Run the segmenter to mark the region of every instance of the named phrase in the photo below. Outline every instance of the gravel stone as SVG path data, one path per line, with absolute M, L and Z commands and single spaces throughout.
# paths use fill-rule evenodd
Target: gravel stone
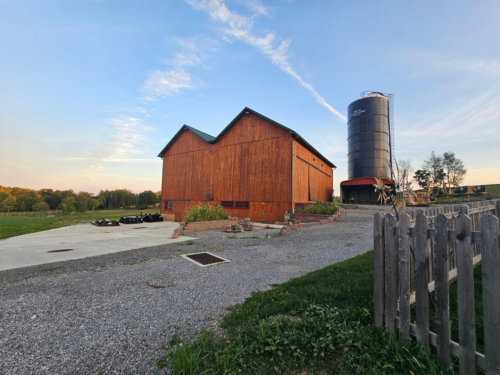
M 373 248 L 373 215 L 376 210 L 387 210 L 379 207 L 358 205 L 356 209 L 343 208 L 342 215 L 332 224 L 309 227 L 279 237 L 279 229 L 261 229 L 243 233 L 229 234 L 218 231 L 192 233 L 188 236 L 198 238 L 193 242 L 177 243 L 76 260 L 55 263 L 0 272 L 0 374 L 163 374 L 169 371 L 156 369 L 156 362 L 162 354 L 162 349 L 174 334 L 178 334 L 184 339 L 194 338 L 202 329 L 222 333 L 219 325 L 227 307 L 243 302 L 252 292 L 267 290 L 278 284 L 365 252 Z M 231 262 L 202 268 L 178 255 L 206 251 L 226 258 Z

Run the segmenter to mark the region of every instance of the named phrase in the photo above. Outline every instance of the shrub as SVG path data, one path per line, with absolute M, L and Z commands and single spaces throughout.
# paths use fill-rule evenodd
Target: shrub
M 324 203 L 320 201 L 318 201 L 313 205 L 309 205 L 299 208 L 295 211 L 295 213 L 300 214 L 310 214 L 327 215 L 331 215 L 335 213 L 338 209 L 336 205 L 333 202 L 329 203 Z
M 33 210 L 39 212 L 44 212 L 49 210 L 49 206 L 48 203 L 44 202 L 39 202 L 33 205 Z
M 218 220 L 222 220 L 226 219 L 228 215 L 220 205 L 213 206 L 208 204 L 202 204 L 204 205 L 192 206 L 185 216 L 184 222 L 188 223 L 191 222 L 196 222 Z

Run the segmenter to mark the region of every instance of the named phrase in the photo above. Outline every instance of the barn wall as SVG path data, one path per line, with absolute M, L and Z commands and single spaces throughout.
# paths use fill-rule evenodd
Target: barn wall
M 162 200 L 192 200 L 193 202 L 204 201 L 204 192 L 206 187 L 211 187 L 215 203 L 222 201 L 250 201 L 250 209 L 237 209 L 227 210 L 231 216 L 248 217 L 255 221 L 270 223 L 283 220 L 285 211 L 290 209 L 290 178 L 291 168 L 290 151 L 291 137 L 287 131 L 254 114 L 242 117 L 216 144 L 208 144 L 190 131 L 185 131 L 165 153 L 163 163 Z M 184 202 L 174 202 L 173 210 L 178 220 L 186 210 Z M 164 203 L 161 210 L 165 210 Z
M 307 149 L 300 143 L 294 141 L 294 203 L 306 203 L 310 201 L 315 201 L 320 200 L 326 202 L 332 201 L 333 183 L 333 177 L 332 168 L 322 159 Z

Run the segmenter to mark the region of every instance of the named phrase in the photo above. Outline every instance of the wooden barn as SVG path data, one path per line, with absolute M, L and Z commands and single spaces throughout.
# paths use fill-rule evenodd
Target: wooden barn
M 209 201 L 213 204 L 221 204 L 229 215 L 241 218 L 249 218 L 253 221 L 266 223 L 283 222 L 289 215 L 290 209 L 302 204 L 320 200 L 326 202 L 332 201 L 333 185 L 333 170 L 337 168 L 296 132 L 248 108 L 244 108 L 222 131 L 217 138 L 186 125 L 181 128 L 159 154 L 163 161 L 161 204 L 161 212 L 164 216 L 180 222 L 191 205 L 201 204 Z

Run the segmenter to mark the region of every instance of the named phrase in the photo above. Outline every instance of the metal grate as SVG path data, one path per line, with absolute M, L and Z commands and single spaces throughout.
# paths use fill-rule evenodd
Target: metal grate
M 57 250 L 53 250 L 47 252 L 49 253 L 55 253 L 64 252 L 71 251 L 74 249 L 59 249 Z
M 229 262 L 229 260 L 219 257 L 207 252 L 199 252 L 201 253 L 197 253 L 182 255 L 185 259 L 189 260 L 198 265 L 203 267 L 208 266 L 215 264 L 217 264 Z
M 222 207 L 231 208 L 234 206 L 234 201 L 221 201 L 221 205 Z

